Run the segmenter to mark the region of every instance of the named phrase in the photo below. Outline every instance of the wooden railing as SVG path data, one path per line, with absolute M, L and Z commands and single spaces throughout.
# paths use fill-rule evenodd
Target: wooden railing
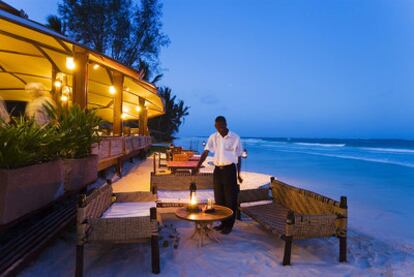
M 121 165 L 124 160 L 131 158 L 140 154 L 146 151 L 150 147 L 152 142 L 150 136 L 109 136 L 103 138 L 100 143 L 93 147 L 92 153 L 99 156 L 98 163 L 98 171 L 100 171 L 114 165 L 117 167 L 117 172 L 120 176 Z

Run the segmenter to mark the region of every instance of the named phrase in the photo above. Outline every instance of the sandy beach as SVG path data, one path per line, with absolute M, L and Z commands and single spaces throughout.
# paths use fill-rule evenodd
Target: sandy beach
M 336 238 L 295 241 L 292 256 L 292 266 L 281 266 L 284 242 L 264 230 L 255 222 L 245 217 L 241 221 L 237 221 L 233 232 L 226 236 L 219 234 L 220 243 L 211 243 L 199 249 L 194 241 L 189 238 L 194 228 L 191 223 L 179 220 L 172 216 L 166 216 L 163 224 L 173 224 L 181 236 L 178 248 L 174 249 L 171 244 L 167 247 L 161 247 L 161 276 L 374 276 L 409 276 L 414 270 L 414 246 L 408 243 L 389 243 L 351 228 L 348 235 L 348 262 L 343 264 L 338 263 L 338 242 Z M 152 276 L 150 265 L 150 250 L 148 245 L 138 244 L 134 245 L 87 245 L 85 271 L 87 276 Z M 73 276 L 75 261 L 75 227 L 66 230 L 53 244 L 44 251 L 36 261 L 20 274 L 20 276 Z M 114 189 L 118 191 L 125 190 L 132 191 L 131 181 L 141 179 L 136 185 L 144 188 L 148 185 L 143 178 L 148 177 L 153 162 L 149 159 L 135 164 L 127 163 L 124 172 L 128 174 L 122 179 L 114 178 Z M 257 187 L 267 183 L 270 175 L 251 172 L 241 172 L 244 179 L 241 189 Z M 168 238 L 168 230 L 161 230 L 161 236 Z M 212 168 L 207 162 L 204 171 L 208 171 Z

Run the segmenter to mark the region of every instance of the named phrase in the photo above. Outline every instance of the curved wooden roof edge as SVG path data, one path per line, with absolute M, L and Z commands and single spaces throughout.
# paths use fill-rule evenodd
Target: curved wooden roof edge
M 19 16 L 21 13 L 22 12 L 5 2 L 0 0 L 0 10 L 4 10 L 15 15 Z
M 51 36 L 56 39 L 59 39 L 85 49 L 91 54 L 97 58 L 105 65 L 129 77 L 146 89 L 154 94 L 158 95 L 158 91 L 156 87 L 152 84 L 143 80 L 139 72 L 104 54 L 96 51 L 69 38 L 59 33 L 54 31 L 39 23 L 31 20 L 11 13 L 6 10 L 0 9 L 0 19 L 2 19 L 32 30 L 39 32 L 46 35 Z M 0 4 L 5 5 L 3 6 L 15 9 L 6 3 L 0 1 Z M 73 54 L 72 52 L 67 54 Z

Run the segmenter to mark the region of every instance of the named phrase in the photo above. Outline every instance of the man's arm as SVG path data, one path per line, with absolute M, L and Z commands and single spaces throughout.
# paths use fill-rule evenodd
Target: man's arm
M 197 174 L 201 166 L 206 159 L 209 153 L 209 151 L 208 150 L 204 150 L 197 165 L 196 173 L 197 171 Z

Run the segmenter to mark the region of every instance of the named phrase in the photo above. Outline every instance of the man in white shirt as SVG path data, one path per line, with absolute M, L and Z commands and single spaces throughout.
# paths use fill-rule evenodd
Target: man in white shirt
M 214 172 L 214 192 L 216 205 L 217 204 L 225 206 L 233 210 L 233 216 L 230 218 L 222 222 L 220 226 L 215 227 L 216 230 L 220 230 L 224 234 L 229 234 L 233 227 L 236 218 L 238 194 L 239 188 L 237 182 L 237 178 L 240 183 L 243 181 L 240 175 L 241 165 L 241 155 L 243 151 L 240 138 L 237 134 L 230 131 L 227 127 L 226 119 L 222 116 L 218 116 L 215 120 L 215 127 L 218 131 L 210 136 L 198 164 L 198 170 L 207 157 L 209 152 L 214 153 L 214 163 L 215 167 Z

